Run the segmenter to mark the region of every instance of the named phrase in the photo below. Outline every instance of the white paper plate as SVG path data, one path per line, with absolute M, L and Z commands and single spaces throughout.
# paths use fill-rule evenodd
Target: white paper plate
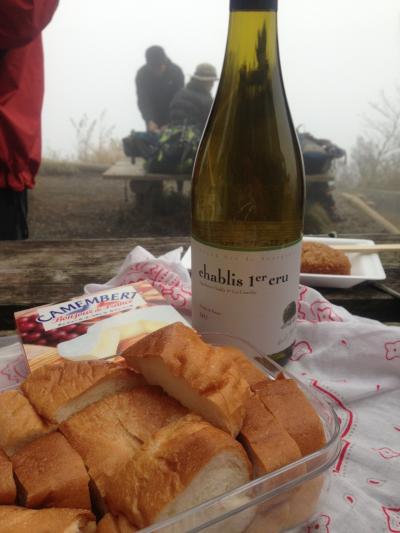
M 351 263 L 351 275 L 345 275 L 311 274 L 301 273 L 300 278 L 300 282 L 306 285 L 314 287 L 337 288 L 350 288 L 366 280 L 384 280 L 386 276 L 378 253 L 346 253 Z M 365 239 L 326 238 L 312 237 L 304 237 L 304 242 L 317 242 L 329 245 L 332 244 L 374 244 L 374 241 Z
M 350 288 L 366 280 L 382 280 L 387 278 L 378 254 L 370 253 L 348 253 L 347 255 L 351 264 L 351 275 L 307 274 L 301 273 L 300 278 L 300 282 L 305 285 L 314 287 L 337 288 Z M 327 238 L 321 237 L 304 237 L 304 242 L 318 242 L 326 244 L 374 244 L 375 241 L 364 239 Z M 181 261 L 184 267 L 190 270 L 191 266 L 191 250 L 189 246 Z

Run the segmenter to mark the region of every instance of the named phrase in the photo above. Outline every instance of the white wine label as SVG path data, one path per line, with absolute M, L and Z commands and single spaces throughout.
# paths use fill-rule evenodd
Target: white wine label
M 285 248 L 262 251 L 234 251 L 207 246 L 192 238 L 192 320 L 194 328 L 200 332 L 219 332 L 236 336 L 251 343 L 261 352 L 271 355 L 282 351 L 291 345 L 295 339 L 296 303 L 300 271 L 301 241 Z

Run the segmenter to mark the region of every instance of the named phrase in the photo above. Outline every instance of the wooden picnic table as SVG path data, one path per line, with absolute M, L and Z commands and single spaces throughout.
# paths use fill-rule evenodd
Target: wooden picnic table
M 182 174 L 148 173 L 145 168 L 145 160 L 141 158 L 135 158 L 134 164 L 129 157 L 118 161 L 107 169 L 102 175 L 104 179 L 111 181 L 124 181 L 124 198 L 128 202 L 129 194 L 129 189 L 135 194 L 136 200 L 136 204 L 144 208 L 150 208 L 153 196 L 163 190 L 163 186 L 168 182 L 175 182 L 178 192 L 183 192 L 183 182 L 190 182 L 191 178 L 191 174 Z M 327 174 L 321 175 L 311 175 L 307 176 L 307 183 L 311 184 L 324 182 L 327 183 L 334 181 L 334 176 Z
M 134 165 L 128 157 L 117 162 L 106 170 L 103 174 L 103 178 L 112 181 L 118 181 L 122 180 L 124 183 L 124 195 L 126 202 L 128 199 L 128 187 L 135 194 L 136 204 L 141 206 L 141 208 L 150 208 L 153 196 L 164 189 L 163 187 L 166 182 L 175 182 L 179 192 L 183 191 L 183 182 L 191 180 L 191 174 L 174 174 L 148 173 L 145 168 L 145 160 L 141 158 L 136 158 Z
M 0 330 L 14 330 L 13 314 L 15 311 L 53 302 L 59 302 L 82 293 L 84 285 L 90 282 L 104 283 L 114 275 L 128 252 L 138 244 L 157 256 L 180 246 L 187 248 L 190 241 L 189 237 L 149 237 L 145 238 L 50 241 L 0 241 Z M 380 254 L 388 278 L 381 284 L 375 285 L 367 281 L 351 289 L 317 289 L 334 304 L 343 306 L 352 313 L 386 322 L 400 322 L 400 298 L 383 290 L 400 292 L 400 273 L 399 256 L 394 254 L 389 255 Z M 379 234 L 377 235 L 345 235 L 349 237 L 369 238 L 377 242 L 400 242 L 400 236 Z

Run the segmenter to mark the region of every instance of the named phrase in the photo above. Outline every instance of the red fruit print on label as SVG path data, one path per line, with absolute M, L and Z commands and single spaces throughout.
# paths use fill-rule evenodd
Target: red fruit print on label
M 344 498 L 347 503 L 351 505 L 354 505 L 356 502 L 356 500 L 354 496 L 350 495 L 344 495 Z
M 381 486 L 386 482 L 385 480 L 381 480 L 370 478 L 371 479 L 367 479 L 367 483 L 372 486 L 377 486 L 375 487 Z
M 394 342 L 389 342 L 385 343 L 385 358 L 388 360 L 392 360 L 398 358 L 400 359 L 400 341 L 396 341 Z
M 381 385 L 379 384 L 376 385 L 376 390 L 379 392 L 381 389 Z
M 400 432 L 400 426 L 394 426 L 394 428 L 395 430 Z
M 313 522 L 311 523 L 313 524 L 308 525 L 306 529 L 307 533 L 329 533 L 330 531 L 330 527 L 331 520 L 330 516 L 323 514 L 321 514 L 318 519 Z
M 291 358 L 292 361 L 299 361 L 300 359 L 306 355 L 310 354 L 314 351 L 313 350 L 310 344 L 306 341 L 300 341 L 294 344 L 293 352 Z
M 398 451 L 393 450 L 387 447 L 377 449 L 375 448 L 372 449 L 377 452 L 383 459 L 388 460 L 395 458 L 400 457 L 400 452 Z
M 395 533 L 396 533 L 400 532 L 400 508 L 390 508 L 383 506 L 382 505 L 382 509 L 385 516 L 388 531 Z
M 348 342 L 344 339 L 343 338 L 340 342 L 342 345 L 347 346 L 348 344 Z

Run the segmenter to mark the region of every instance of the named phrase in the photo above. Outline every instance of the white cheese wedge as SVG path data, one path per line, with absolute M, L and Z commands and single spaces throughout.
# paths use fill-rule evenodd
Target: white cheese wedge
M 111 328 L 120 330 L 120 341 L 153 332 L 154 331 L 171 323 L 179 321 L 187 325 L 189 325 L 181 315 L 170 305 L 156 305 L 132 310 L 127 312 L 120 313 L 97 322 L 88 329 L 88 334 Z
M 113 328 L 91 333 L 87 333 L 76 338 L 58 344 L 57 349 L 60 356 L 64 358 L 76 361 L 81 360 L 89 360 L 107 358 L 116 355 L 118 346 L 120 339 L 120 332 Z
M 114 328 L 120 332 L 120 340 L 124 340 L 141 335 L 153 332 L 167 325 L 167 322 L 151 320 L 140 320 L 127 324 L 119 325 Z

